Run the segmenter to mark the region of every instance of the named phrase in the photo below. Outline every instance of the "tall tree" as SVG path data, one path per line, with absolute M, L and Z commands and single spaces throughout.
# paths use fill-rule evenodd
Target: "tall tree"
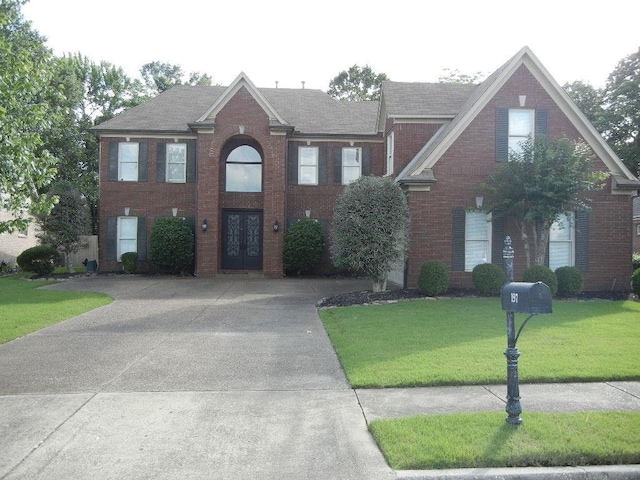
M 441 83 L 466 84 L 474 84 L 481 83 L 487 76 L 487 74 L 482 72 L 476 72 L 472 74 L 467 74 L 461 73 L 458 69 L 453 70 L 445 68 L 442 73 L 439 77 L 438 81 Z
M 404 260 L 408 246 L 409 211 L 406 198 L 399 185 L 387 177 L 364 176 L 349 185 L 336 201 L 333 220 L 333 233 L 331 252 L 334 264 L 350 270 L 361 271 L 372 281 L 374 291 L 386 290 L 387 275 L 395 262 Z
M 61 181 L 53 184 L 47 195 L 51 198 L 56 198 L 58 201 L 49 214 L 38 216 L 38 223 L 41 231 L 37 235 L 43 244 L 54 248 L 65 255 L 65 261 L 68 271 L 73 271 L 70 261 L 70 254 L 78 251 L 80 247 L 81 237 L 90 233 L 90 218 L 88 206 L 85 198 L 74 183 L 67 181 Z
M 640 47 L 638 51 L 622 59 L 608 78 L 604 91 L 604 106 L 607 113 L 606 118 L 610 126 L 610 130 L 606 136 L 609 143 L 628 168 L 636 175 L 640 175 Z
M 0 209 L 7 210 L 15 216 L 14 220 L 0 222 L 0 233 L 25 228 L 29 222 L 27 212 L 47 213 L 52 207 L 55 199 L 39 194 L 39 190 L 46 187 L 54 177 L 56 158 L 47 151 L 42 149 L 41 133 L 48 129 L 57 112 L 49 106 L 48 99 L 55 96 L 57 89 L 53 82 L 52 53 L 44 46 L 44 39 L 23 19 L 21 8 L 26 0 L 3 0 L 0 4 Z
M 152 97 L 167 90 L 176 85 L 211 85 L 212 80 L 209 75 L 198 72 L 191 72 L 186 80 L 181 66 L 157 61 L 153 61 L 142 66 L 140 72 L 148 97 Z
M 339 100 L 359 101 L 376 100 L 380 99 L 380 90 L 382 81 L 389 80 L 386 74 L 382 73 L 378 74 L 373 71 L 369 65 L 362 66 L 354 65 L 347 70 L 341 72 L 330 81 L 328 93 L 331 96 Z
M 527 262 L 527 267 L 531 266 L 531 255 L 535 265 L 544 265 L 551 226 L 562 214 L 580 208 L 588 208 L 588 193 L 601 188 L 608 174 L 592 171 L 592 151 L 586 144 L 573 142 L 565 138 L 548 139 L 540 135 L 523 143 L 521 152 L 511 151 L 509 161 L 501 164 L 490 174 L 489 181 L 481 186 L 481 190 L 485 197 L 485 210 L 498 217 L 510 217 L 516 221 L 524 245 Z

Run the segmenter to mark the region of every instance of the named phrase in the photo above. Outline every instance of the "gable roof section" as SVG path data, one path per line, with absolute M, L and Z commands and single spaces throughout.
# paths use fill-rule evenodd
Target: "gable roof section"
M 386 116 L 390 118 L 453 118 L 459 113 L 461 108 L 475 89 L 477 85 L 469 84 L 419 83 L 384 81 L 381 88 L 385 101 Z
M 464 131 L 478 114 L 521 65 L 525 65 L 569 119 L 584 139 L 607 166 L 614 179 L 613 186 L 617 188 L 631 189 L 640 187 L 640 183 L 617 156 L 574 103 L 552 77 L 529 48 L 525 46 L 513 57 L 491 75 L 472 92 L 456 117 L 440 131 L 436 139 L 425 146 L 398 176 L 396 180 L 411 182 L 412 177 L 421 178 L 432 168 L 452 144 Z

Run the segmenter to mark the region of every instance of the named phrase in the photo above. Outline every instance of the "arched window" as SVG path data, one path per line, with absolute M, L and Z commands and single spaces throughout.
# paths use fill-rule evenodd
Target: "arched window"
M 262 157 L 259 151 L 251 145 L 242 144 L 231 149 L 226 159 L 225 187 L 225 191 L 230 192 L 262 192 Z

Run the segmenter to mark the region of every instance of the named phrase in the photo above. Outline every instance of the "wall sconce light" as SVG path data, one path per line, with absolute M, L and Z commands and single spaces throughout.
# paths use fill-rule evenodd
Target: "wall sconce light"
M 125 216 L 129 216 L 130 212 L 130 207 L 124 207 L 124 212 Z
M 520 95 L 519 98 L 519 103 L 520 107 L 524 107 L 526 103 L 526 95 Z
M 177 216 L 178 208 L 172 208 L 172 213 L 174 218 L 175 217 Z
M 201 226 L 202 231 L 205 232 L 207 231 L 208 227 L 208 223 L 206 218 L 205 218 L 202 223 Z
M 280 227 L 279 224 L 278 220 L 276 219 L 273 225 L 273 230 L 274 232 L 278 232 Z
M 310 218 L 311 212 L 311 210 L 305 210 L 305 214 L 307 218 Z
M 476 206 L 478 209 L 482 208 L 483 204 L 483 200 L 484 200 L 482 196 L 477 196 L 475 200 L 476 204 Z

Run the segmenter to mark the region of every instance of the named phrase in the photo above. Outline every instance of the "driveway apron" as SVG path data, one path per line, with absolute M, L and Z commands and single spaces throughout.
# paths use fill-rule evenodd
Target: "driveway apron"
M 0 346 L 0 478 L 13 479 L 123 479 L 253 479 L 395 479 L 369 434 L 361 406 L 348 384 L 313 304 L 328 295 L 369 288 L 365 282 L 334 279 L 265 279 L 231 275 L 211 279 L 100 275 L 63 282 L 46 288 L 99 291 L 113 295 L 113 303 Z

